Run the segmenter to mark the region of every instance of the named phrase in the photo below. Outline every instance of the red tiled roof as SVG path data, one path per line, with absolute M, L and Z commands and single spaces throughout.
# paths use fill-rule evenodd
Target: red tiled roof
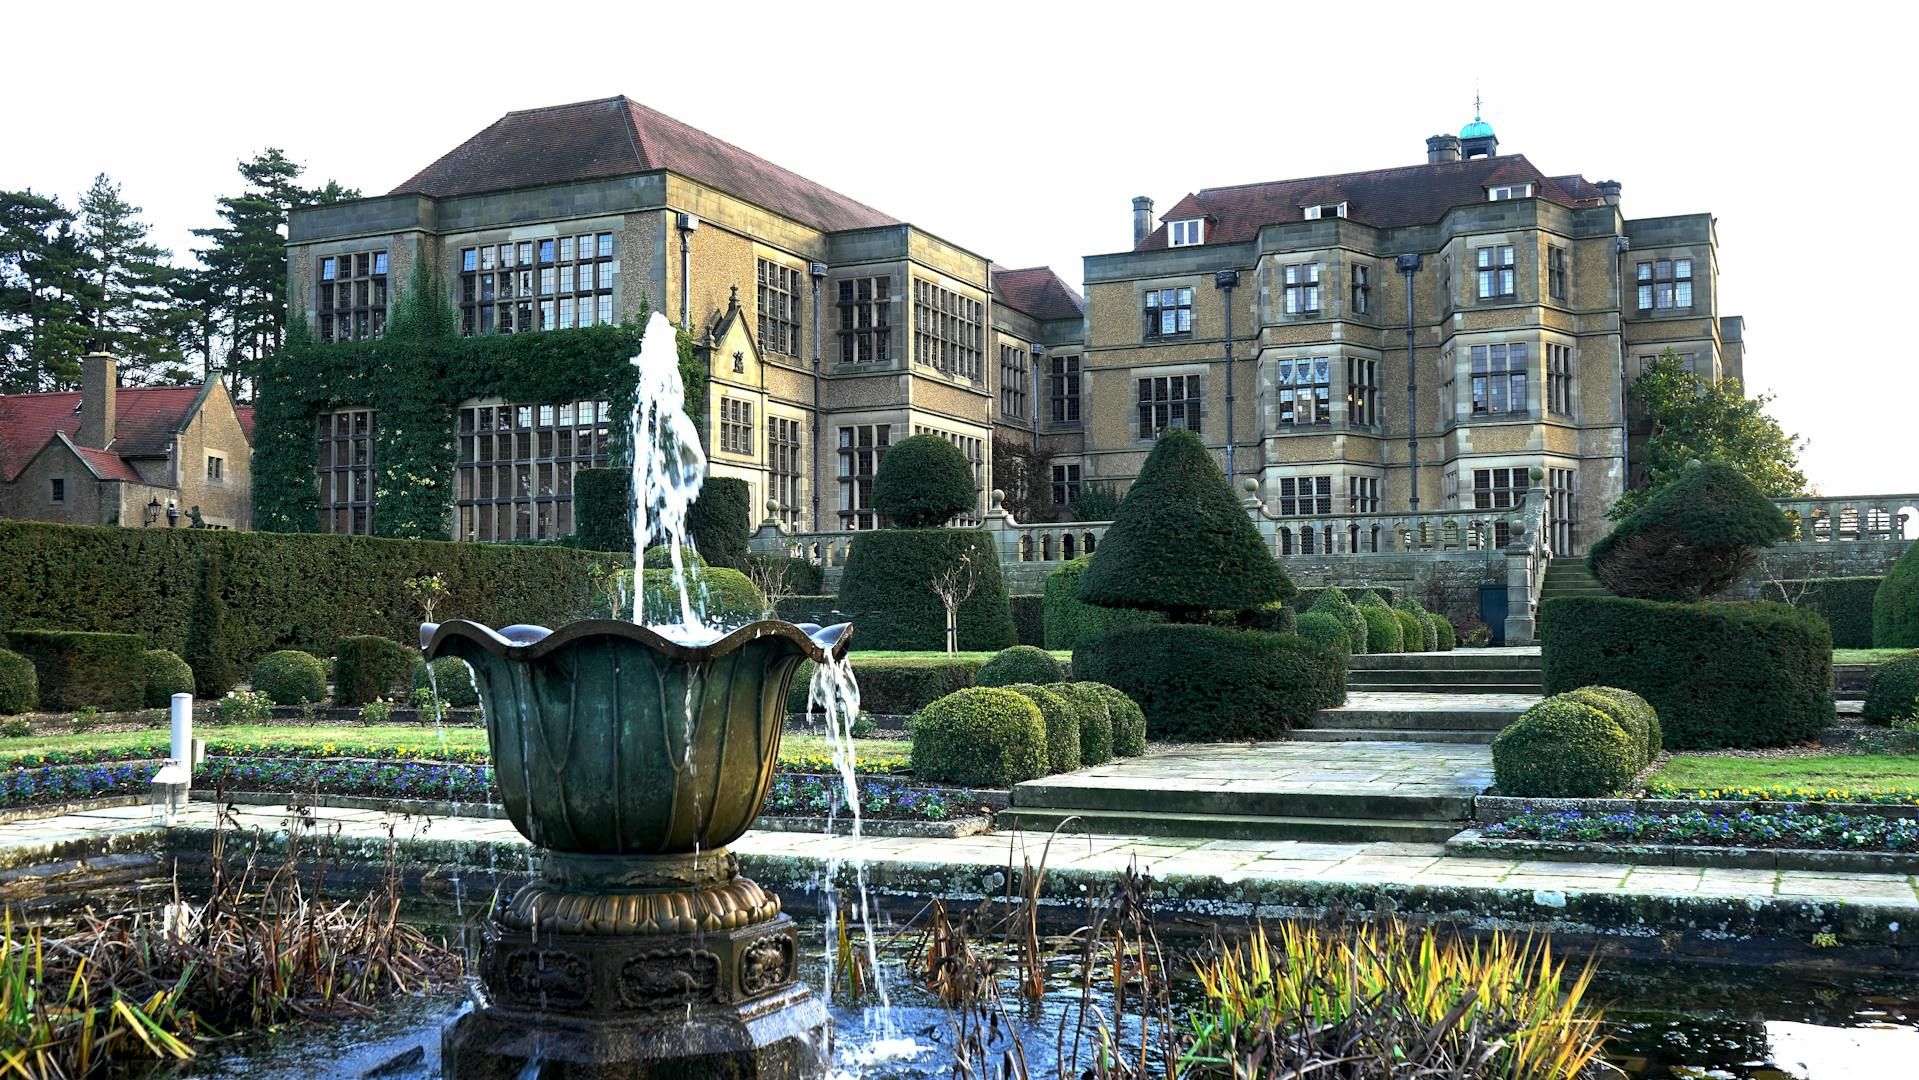
M 250 406 L 235 406 L 235 414 L 246 438 L 250 444 L 254 441 L 255 417 L 254 408 Z
M 1041 266 L 1014 270 L 992 269 L 992 284 L 1002 302 L 1036 319 L 1045 320 L 1080 318 L 1084 312 L 1084 300 L 1048 267 Z
M 145 482 L 126 460 L 114 451 L 83 447 L 70 443 L 72 448 L 97 476 L 104 480 L 118 480 L 139 483 Z
M 79 391 L 0 396 L 0 478 L 11 482 L 57 431 L 73 434 L 80 427 Z M 201 387 L 122 387 L 116 393 L 116 434 L 110 452 L 117 457 L 161 455 L 184 421 Z
M 828 232 L 899 223 L 887 215 L 621 95 L 607 99 L 510 112 L 397 187 L 391 193 L 419 193 L 440 197 L 669 170 Z
M 1205 216 L 1213 220 L 1206 242 L 1227 243 L 1252 239 L 1263 225 L 1303 220 L 1301 205 L 1346 200 L 1348 219 L 1376 227 L 1386 228 L 1435 223 L 1454 207 L 1485 202 L 1487 185 L 1534 182 L 1537 197 L 1568 206 L 1598 205 L 1602 201 L 1596 188 L 1579 175 L 1548 178 L 1522 155 L 1512 155 L 1208 189 L 1186 196 L 1160 218 L 1162 224 L 1134 249 L 1147 250 L 1168 247 L 1165 222 Z

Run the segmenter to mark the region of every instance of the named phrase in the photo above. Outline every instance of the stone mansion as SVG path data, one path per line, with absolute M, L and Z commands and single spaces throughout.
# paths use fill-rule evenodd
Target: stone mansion
M 740 477 L 796 531 L 872 528 L 871 479 L 889 443 L 931 432 L 956 443 L 975 465 L 985 513 L 997 442 L 1037 463 L 1025 507 L 1060 513 L 1087 484 L 1126 486 L 1166 426 L 1194 428 L 1275 517 L 1512 507 L 1522 502 L 1534 467 L 1547 479 L 1554 548 L 1574 552 L 1623 486 L 1634 453 L 1624 426 L 1623 387 L 1640 365 L 1670 347 L 1702 374 L 1739 376 L 1742 320 L 1718 312 L 1716 222 L 1709 214 L 1626 219 L 1618 183 L 1545 173 L 1521 155 L 1505 155 L 1485 122 L 1427 140 L 1422 161 L 1373 171 L 1198 190 L 1155 217 L 1151 199 L 1134 199 L 1132 250 L 1085 257 L 1083 297 L 1049 268 L 1014 269 L 794 174 L 624 97 L 509 113 L 385 195 L 295 210 L 289 230 L 290 294 L 324 340 L 380 334 L 391 289 L 423 260 L 442 274 L 466 334 L 549 332 L 628 319 L 648 305 L 694 330 L 711 370 L 706 436 L 714 474 Z M 464 451 L 453 519 L 461 539 L 498 540 L 557 535 L 571 527 L 564 477 L 604 461 L 558 451 L 601 443 L 539 434 Z M 341 437 L 373 439 L 380 418 L 368 409 L 323 416 L 315 450 L 326 530 L 364 531 L 373 486 L 350 476 L 367 461 L 330 452 Z M 461 414 L 465 448 L 504 425 L 553 429 L 603 423 L 591 404 L 474 401 Z M 1313 550 L 1314 529 L 1300 529 L 1301 554 Z

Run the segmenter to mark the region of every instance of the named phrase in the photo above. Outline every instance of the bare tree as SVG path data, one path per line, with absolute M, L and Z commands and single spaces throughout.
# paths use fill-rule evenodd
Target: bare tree
M 946 618 L 946 652 L 955 654 L 958 650 L 957 612 L 959 608 L 975 591 L 978 585 L 979 571 L 971 551 L 961 554 L 955 562 L 933 576 L 930 586 L 944 606 Z
M 764 595 L 766 602 L 765 616 L 770 618 L 776 616 L 780 600 L 792 594 L 793 575 L 791 559 L 778 556 L 748 558 L 746 574 L 750 581 Z

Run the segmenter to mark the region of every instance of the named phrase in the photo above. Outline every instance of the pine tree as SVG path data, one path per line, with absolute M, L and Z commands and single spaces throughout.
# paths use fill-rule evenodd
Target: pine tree
M 90 321 L 80 269 L 84 261 L 75 233 L 75 216 L 58 200 L 27 191 L 0 191 L 0 392 L 23 393 L 70 389 L 79 383 L 79 358 L 86 350 Z
M 184 367 L 177 337 L 171 330 L 176 302 L 172 289 L 178 272 L 168 264 L 171 253 L 148 240 L 149 227 L 138 219 L 142 209 L 125 200 L 120 187 L 105 174 L 99 174 L 79 202 L 78 242 L 85 261 L 79 272 L 92 316 L 91 348 L 112 353 L 121 360 L 123 373 L 134 383 L 157 381 Z

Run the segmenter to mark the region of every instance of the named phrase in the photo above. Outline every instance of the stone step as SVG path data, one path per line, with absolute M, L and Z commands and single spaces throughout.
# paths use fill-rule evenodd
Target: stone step
M 1311 728 L 1302 727 L 1293 729 L 1291 736 L 1295 741 L 1324 743 L 1367 742 L 1474 744 L 1483 745 L 1490 744 L 1498 733 L 1496 730 L 1458 730 L 1423 728 L 1411 729 L 1376 728 L 1363 729 L 1319 727 Z
M 1538 681 L 1503 683 L 1397 683 L 1355 679 L 1349 679 L 1348 690 L 1353 692 L 1435 695 L 1466 693 L 1508 694 L 1542 696 L 1542 684 Z
M 1410 710 L 1336 708 L 1322 710 L 1295 730 L 1323 729 L 1476 730 L 1497 732 L 1516 720 L 1524 711 L 1519 709 L 1492 709 Z
M 1303 787 L 1291 790 L 1251 789 L 1247 787 L 1182 787 L 1165 784 L 1125 783 L 1115 778 L 1100 779 L 1068 775 L 1016 784 L 1010 793 L 1011 810 L 1090 811 L 1151 816 L 1161 814 L 1224 817 L 1420 820 L 1460 820 L 1471 816 L 1472 798 L 1462 795 L 1396 793 L 1390 790 L 1342 791 Z
M 1410 684 L 1443 685 L 1467 687 L 1491 683 L 1530 683 L 1536 686 L 1541 683 L 1542 673 L 1539 669 L 1511 668 L 1504 669 L 1482 668 L 1453 669 L 1428 667 L 1410 668 L 1384 667 L 1370 667 L 1361 669 L 1354 669 L 1349 677 L 1349 683 L 1361 681 L 1385 684 Z
M 1048 832 L 1058 828 L 1063 835 L 1174 836 L 1211 839 L 1342 842 L 1443 842 L 1461 830 L 1457 822 L 1380 819 L 1351 819 L 1299 816 L 1261 816 L 1065 809 L 1061 808 L 1010 808 L 996 817 L 996 828 Z
M 1350 669 L 1356 671 L 1389 670 L 1539 670 L 1542 656 L 1535 650 L 1488 649 L 1481 651 L 1463 652 L 1375 653 L 1356 655 L 1351 658 Z

